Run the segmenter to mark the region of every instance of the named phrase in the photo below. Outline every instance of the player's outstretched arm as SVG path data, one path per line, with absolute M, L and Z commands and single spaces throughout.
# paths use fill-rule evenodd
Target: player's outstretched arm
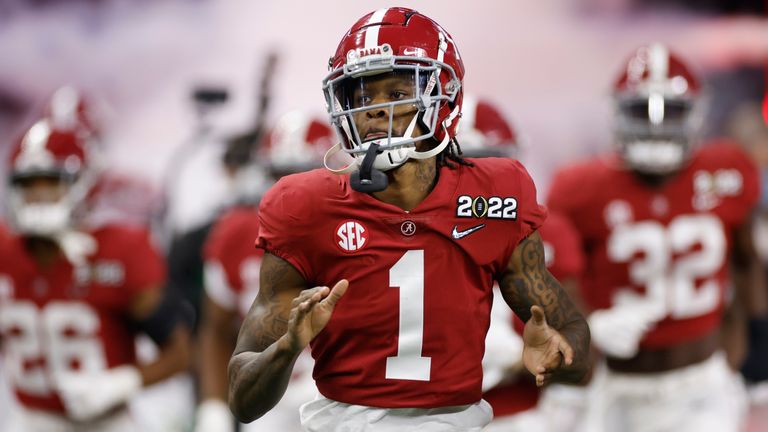
M 229 363 L 229 405 L 233 413 L 240 421 L 249 422 L 259 418 L 276 405 L 285 392 L 295 362 L 299 354 L 326 325 L 336 304 L 347 289 L 348 283 L 343 279 L 331 289 L 327 287 L 306 288 L 306 282 L 294 267 L 283 259 L 267 253 L 262 262 L 260 277 L 260 290 L 240 330 L 236 348 Z
M 540 236 L 535 232 L 518 244 L 500 280 L 500 289 L 505 300 L 510 307 L 526 324 L 523 337 L 525 343 L 523 357 L 526 368 L 536 376 L 537 385 L 541 386 L 550 381 L 580 382 L 589 369 L 589 356 L 590 334 L 586 321 L 559 283 L 546 269 L 543 248 Z

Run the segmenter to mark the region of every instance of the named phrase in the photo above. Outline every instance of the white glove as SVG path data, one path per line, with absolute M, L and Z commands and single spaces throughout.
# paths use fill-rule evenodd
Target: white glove
M 95 372 L 68 372 L 60 374 L 57 378 L 58 391 L 69 417 L 74 420 L 85 421 L 95 418 L 112 408 L 126 402 L 142 388 L 142 378 L 140 372 L 134 366 L 127 365 Z
M 207 399 L 198 406 L 197 411 L 195 425 L 195 432 L 234 432 L 234 420 L 227 405 L 224 401 L 217 399 Z
M 67 230 L 56 235 L 56 239 L 65 256 L 69 262 L 76 266 L 85 265 L 88 256 L 96 252 L 98 245 L 95 239 L 89 234 L 78 231 L 71 230 Z
M 646 332 L 650 330 L 660 320 L 664 317 L 663 308 L 649 302 L 640 301 L 629 303 L 629 302 L 607 309 L 596 310 L 588 318 L 592 341 L 606 355 L 619 358 L 630 358 L 636 355 L 639 349 L 639 344 Z

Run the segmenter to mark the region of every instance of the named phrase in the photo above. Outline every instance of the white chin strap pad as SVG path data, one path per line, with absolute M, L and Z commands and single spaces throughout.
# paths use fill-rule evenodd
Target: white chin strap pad
M 435 156 L 441 153 L 450 143 L 450 137 L 446 130 L 442 142 L 434 148 L 426 151 L 420 152 L 411 146 L 385 150 L 378 154 L 374 162 L 373 168 L 382 171 L 387 171 L 398 167 L 411 158 L 416 159 L 427 159 Z M 341 144 L 337 143 L 324 153 L 323 162 L 326 169 L 335 174 L 348 174 L 358 169 L 363 160 L 362 156 L 356 156 L 354 161 L 341 168 L 334 168 L 330 167 L 328 162 L 333 156 L 342 151 Z M 394 137 L 389 140 L 389 145 L 395 145 L 412 137 L 418 117 L 418 114 L 414 116 L 402 137 Z M 377 142 L 381 145 L 387 143 L 387 138 L 379 140 L 374 140 L 362 143 L 361 148 L 365 150 L 369 147 L 371 143 Z M 459 110 L 453 110 L 457 113 Z
M 323 159 L 323 164 L 325 168 L 335 174 L 348 174 L 356 170 L 361 162 L 361 159 L 356 158 L 347 165 L 341 168 L 333 168 L 329 166 L 329 160 L 342 151 L 340 143 L 336 143 L 330 148 L 325 152 Z
M 41 204 L 28 204 L 20 205 L 14 210 L 15 222 L 20 232 L 27 234 L 45 236 L 51 236 L 66 229 L 69 225 L 70 221 L 71 209 L 66 203 L 58 202 L 57 203 Z
M 644 172 L 663 174 L 671 172 L 677 169 L 684 163 L 685 157 L 685 152 L 682 144 L 669 141 L 639 141 L 626 144 L 625 151 L 625 157 L 627 161 L 631 166 Z

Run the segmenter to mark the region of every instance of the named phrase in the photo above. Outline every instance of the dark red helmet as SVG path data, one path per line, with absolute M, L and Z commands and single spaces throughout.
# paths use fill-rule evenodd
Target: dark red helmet
M 53 128 L 60 131 L 74 131 L 80 134 L 87 135 L 98 135 L 99 123 L 97 109 L 93 106 L 96 104 L 81 91 L 71 86 L 66 86 L 58 89 L 51 97 L 45 109 L 45 116 Z
M 92 186 L 95 175 L 94 164 L 89 142 L 80 134 L 73 130 L 58 130 L 53 128 L 48 119 L 36 122 L 17 143 L 11 154 L 9 171 L 10 177 L 10 202 L 11 218 L 17 230 L 23 233 L 48 236 L 60 234 L 73 224 L 75 212 L 80 209 Z M 54 178 L 65 188 L 63 195 L 53 202 L 31 202 L 26 199 L 25 188 L 28 181 L 39 177 Z
M 688 158 L 699 131 L 701 118 L 700 99 L 701 87 L 697 78 L 680 58 L 671 52 L 663 44 L 652 44 L 638 49 L 626 63 L 614 86 L 614 97 L 616 112 L 615 130 L 620 152 L 627 166 L 638 171 L 653 174 L 668 174 L 680 168 Z
M 374 168 L 386 171 L 398 166 L 410 158 L 426 158 L 434 156 L 450 145 L 455 136 L 462 103 L 464 66 L 458 50 L 451 36 L 436 22 L 414 10 L 394 7 L 380 9 L 363 16 L 343 36 L 329 64 L 331 71 L 323 82 L 328 112 L 341 140 L 341 148 L 361 160 L 369 144 L 375 142 L 383 152 L 375 159 Z M 366 104 L 354 100 L 354 90 L 365 86 L 366 81 L 383 74 L 390 74 L 407 78 L 412 85 L 407 97 L 378 104 Z M 387 136 L 367 140 L 361 137 L 354 119 L 354 114 L 378 109 L 387 110 L 390 118 Z M 417 110 L 403 136 L 393 136 L 392 115 L 396 107 L 415 106 Z M 416 152 L 414 143 L 433 137 L 438 144 L 429 151 Z M 420 126 L 422 134 L 415 134 L 415 124 Z
M 37 176 L 78 177 L 90 164 L 88 142 L 75 131 L 54 129 L 49 120 L 41 120 L 34 124 L 17 143 L 11 154 L 11 160 L 10 173 L 12 181 L 27 177 Z
M 511 125 L 497 107 L 487 100 L 479 99 L 466 95 L 464 99 L 462 111 L 462 120 L 458 129 L 457 140 L 464 156 L 471 157 L 516 157 L 518 149 L 517 136 Z

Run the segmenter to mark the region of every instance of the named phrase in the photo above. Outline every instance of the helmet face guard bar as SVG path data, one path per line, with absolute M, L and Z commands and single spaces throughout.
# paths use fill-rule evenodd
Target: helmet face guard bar
M 703 117 L 703 104 L 691 98 L 683 97 L 672 97 L 656 94 L 651 94 L 645 97 L 616 95 L 614 108 L 615 114 L 614 130 L 621 142 L 631 141 L 641 139 L 667 139 L 683 143 L 688 143 L 695 139 Z
M 379 109 L 388 109 L 389 121 L 386 141 L 381 138 L 379 151 L 393 150 L 405 147 L 412 147 L 416 142 L 433 137 L 438 128 L 439 108 L 442 101 L 453 102 L 460 89 L 460 82 L 454 70 L 450 65 L 430 58 L 405 56 L 372 56 L 357 63 L 347 64 L 330 72 L 323 81 L 323 88 L 326 98 L 326 102 L 331 121 L 342 140 L 342 149 L 354 156 L 365 154 L 366 150 L 363 146 L 363 141 L 354 120 L 354 114 Z M 414 97 L 397 101 L 381 103 L 363 107 L 352 108 L 345 99 L 345 107 L 337 96 L 337 91 L 344 85 L 346 80 L 395 71 L 412 71 L 414 78 Z M 405 137 L 393 141 L 393 122 L 395 106 L 415 105 L 419 111 L 409 125 Z M 422 120 L 429 130 L 422 135 L 411 137 L 412 132 L 419 115 L 423 114 Z M 447 70 L 452 80 L 446 85 L 447 94 L 443 92 L 443 85 L 440 76 L 442 70 Z M 428 77 L 423 89 L 420 83 Z M 397 63 L 399 61 L 409 64 Z

